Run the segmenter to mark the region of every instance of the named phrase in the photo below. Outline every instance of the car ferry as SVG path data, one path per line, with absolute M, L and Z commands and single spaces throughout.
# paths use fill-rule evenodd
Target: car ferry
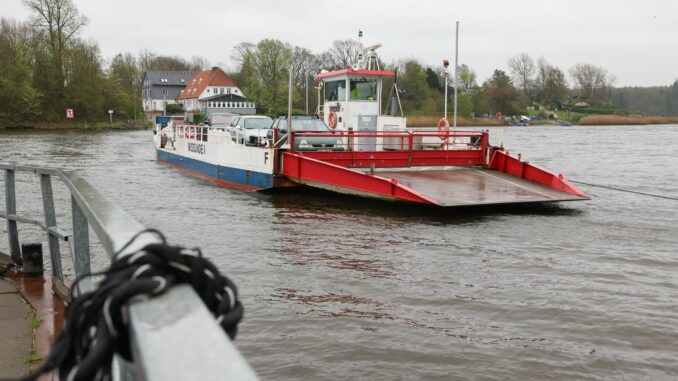
M 583 200 L 590 198 L 559 174 L 546 170 L 512 155 L 503 148 L 489 144 L 489 131 L 450 129 L 447 123 L 440 123 L 437 129 L 410 129 L 404 115 L 396 116 L 397 90 L 392 92 L 390 115 L 381 115 L 384 78 L 395 77 L 394 72 L 371 67 L 369 63 L 365 66 L 321 73 L 317 76 L 324 101 L 319 109 L 323 119 L 293 117 L 290 124 L 285 118 L 276 119 L 267 131 L 234 136 L 232 131 L 247 131 L 246 118 L 236 118 L 229 128 L 223 128 L 175 123 L 157 129 L 154 140 L 158 160 L 169 163 L 191 173 L 208 178 L 221 185 L 257 191 L 270 190 L 285 187 L 314 187 L 349 195 L 445 207 Z M 241 139 L 237 136 L 252 136 L 256 139 Z

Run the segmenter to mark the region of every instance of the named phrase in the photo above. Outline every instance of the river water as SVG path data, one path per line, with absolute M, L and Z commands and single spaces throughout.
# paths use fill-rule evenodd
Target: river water
M 422 209 L 318 193 L 265 195 L 223 188 L 155 161 L 150 131 L 56 132 L 0 132 L 0 161 L 80 170 L 92 184 L 147 226 L 161 229 L 173 244 L 197 245 L 237 284 L 247 313 L 235 343 L 263 380 L 469 380 L 676 379 L 678 369 L 678 202 L 581 185 L 592 197 L 592 201 L 472 211 Z M 538 165 L 563 174 L 570 179 L 678 197 L 678 126 L 554 127 L 497 129 L 507 149 Z M 18 178 L 21 213 L 38 216 L 41 207 L 34 178 L 24 175 Z M 68 205 L 63 186 L 57 185 L 60 222 L 68 229 Z M 22 229 L 22 239 L 42 240 L 46 248 L 43 234 Z M 106 257 L 97 250 L 96 266 L 105 266 Z M 7 241 L 1 238 L 0 249 L 6 252 Z

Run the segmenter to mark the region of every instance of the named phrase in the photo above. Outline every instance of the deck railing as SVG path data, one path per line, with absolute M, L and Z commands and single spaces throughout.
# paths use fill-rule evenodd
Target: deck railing
M 21 259 L 18 224 L 22 223 L 36 225 L 47 233 L 52 272 L 56 284 L 66 285 L 62 268 L 59 241 L 67 241 L 71 250 L 76 276 L 80 277 L 90 273 L 90 255 L 89 226 L 93 230 L 109 257 L 121 250 L 129 240 L 144 229 L 141 224 L 101 194 L 78 173 L 49 168 L 43 168 L 0 163 L 0 168 L 5 174 L 5 212 L 0 212 L 0 217 L 6 219 L 10 254 L 13 262 L 20 265 Z M 257 380 L 257 376 L 190 286 L 180 285 L 157 297 L 133 302 L 128 306 L 132 349 L 135 360 L 134 369 L 123 369 L 118 379 L 169 380 L 221 380 L 226 379 Z M 44 222 L 17 215 L 15 176 L 21 172 L 34 174 L 40 177 Z M 70 191 L 73 233 L 69 234 L 61 230 L 57 224 L 51 179 L 55 177 L 62 181 Z M 142 235 L 123 251 L 121 255 L 132 253 L 151 243 L 159 242 L 156 236 L 148 234 Z M 83 291 L 95 286 L 90 280 L 80 284 Z
M 486 166 L 488 162 L 489 135 L 487 131 L 446 131 L 426 130 L 392 131 L 379 132 L 343 130 L 330 133 L 318 131 L 292 131 L 291 140 L 296 143 L 291 146 L 290 152 L 303 152 L 303 155 L 346 167 L 360 168 L 365 167 L 400 167 L 423 166 L 470 165 Z M 329 142 L 332 147 L 322 146 Z

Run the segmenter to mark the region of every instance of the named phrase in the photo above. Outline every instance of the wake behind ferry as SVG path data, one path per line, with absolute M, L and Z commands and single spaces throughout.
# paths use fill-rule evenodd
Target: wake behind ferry
M 382 89 L 385 78 L 394 77 L 396 73 L 375 67 L 374 51 L 380 44 L 365 50 L 365 58 L 357 67 L 317 74 L 318 88 L 324 102 L 318 108 L 319 117 L 293 116 L 280 117 L 274 121 L 265 116 L 237 115 L 226 126 L 194 125 L 168 120 L 158 125 L 154 139 L 158 160 L 169 163 L 193 174 L 208 178 L 220 185 L 258 191 L 295 187 L 313 187 L 344 194 L 385 200 L 447 207 L 584 200 L 590 198 L 560 175 L 514 157 L 505 148 L 490 145 L 488 131 L 450 129 L 447 119 L 442 119 L 435 130 L 406 128 L 406 117 L 396 114 L 399 104 L 397 84 L 392 87 L 388 107 L 390 113 L 382 116 Z

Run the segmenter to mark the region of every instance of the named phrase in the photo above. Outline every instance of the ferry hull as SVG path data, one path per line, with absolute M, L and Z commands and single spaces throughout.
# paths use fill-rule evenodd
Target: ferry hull
M 220 185 L 224 186 L 250 190 L 260 190 L 273 187 L 274 183 L 274 177 L 272 174 L 225 166 L 210 163 L 175 154 L 161 149 L 156 149 L 157 158 L 159 161 L 166 162 L 194 175 L 206 178 Z

